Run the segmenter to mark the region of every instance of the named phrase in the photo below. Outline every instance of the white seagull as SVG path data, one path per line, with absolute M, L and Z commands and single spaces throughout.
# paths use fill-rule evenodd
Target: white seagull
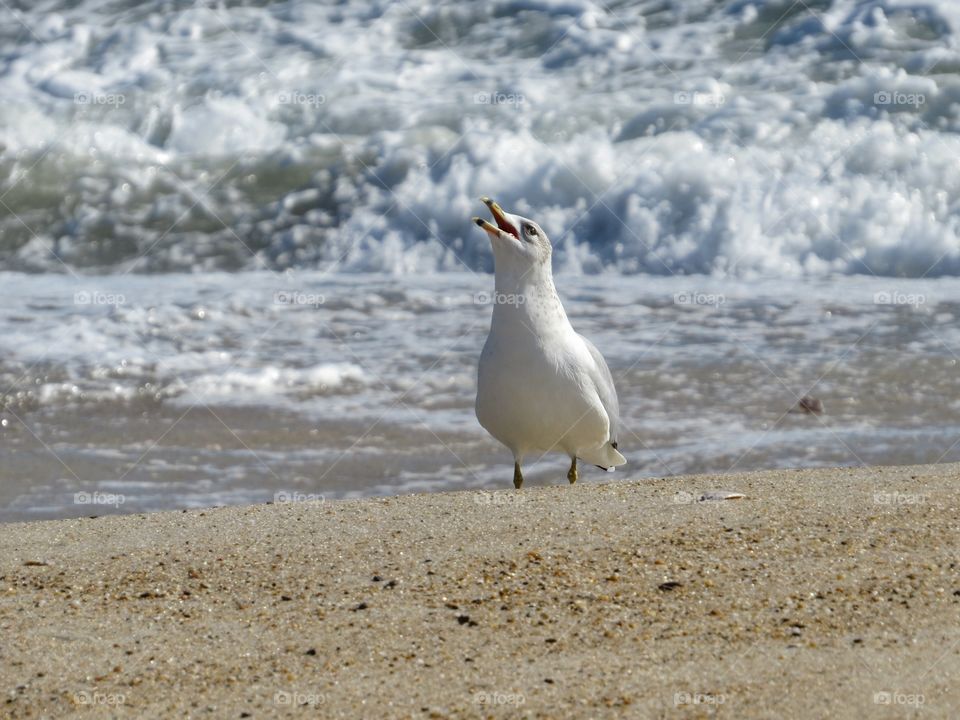
M 562 451 L 572 460 L 567 479 L 572 485 L 578 479 L 577 458 L 607 469 L 627 463 L 617 448 L 619 416 L 618 399 L 610 371 L 598 348 L 572 328 L 554 286 L 551 263 L 552 246 L 546 234 L 535 221 L 508 213 L 486 196 L 482 200 L 492 212 L 496 225 L 477 217 L 472 220 L 490 235 L 495 261 L 495 288 L 491 328 L 479 360 L 476 414 L 481 425 L 512 452 L 515 460 L 514 484 L 519 490 L 523 481 L 521 465 L 526 454 Z

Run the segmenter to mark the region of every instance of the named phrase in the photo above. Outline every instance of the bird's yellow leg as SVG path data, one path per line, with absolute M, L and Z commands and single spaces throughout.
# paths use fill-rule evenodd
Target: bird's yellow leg
M 570 484 L 575 484 L 578 479 L 577 461 L 577 457 L 573 457 L 571 465 L 567 474 L 567 478 Z
M 514 477 L 513 483 L 516 489 L 520 489 L 523 482 L 523 478 L 521 468 L 519 462 L 515 462 Z

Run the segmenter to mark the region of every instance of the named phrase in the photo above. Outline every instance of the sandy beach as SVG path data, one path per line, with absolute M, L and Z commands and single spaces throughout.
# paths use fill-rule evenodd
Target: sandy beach
M 79 716 L 158 717 L 729 717 L 952 717 L 960 703 L 955 677 L 960 668 L 957 465 L 784 471 L 541 487 L 521 491 L 444 493 L 337 502 L 305 502 L 5 525 L 0 533 L 0 667 L 5 717 L 21 718 Z M 710 500 L 712 490 L 740 493 L 741 499 Z

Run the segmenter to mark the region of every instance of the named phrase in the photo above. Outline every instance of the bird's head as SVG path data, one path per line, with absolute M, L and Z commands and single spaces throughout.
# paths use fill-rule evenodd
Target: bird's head
M 496 224 L 474 216 L 473 221 L 490 235 L 495 258 L 511 265 L 549 265 L 552 252 L 551 243 L 543 229 L 534 221 L 524 217 L 505 212 L 498 204 L 488 197 L 480 198 L 489 208 Z

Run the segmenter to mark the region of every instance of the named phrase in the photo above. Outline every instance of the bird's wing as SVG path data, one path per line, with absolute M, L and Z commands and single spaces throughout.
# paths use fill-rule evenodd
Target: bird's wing
M 594 361 L 594 365 L 589 374 L 597 391 L 602 405 L 608 416 L 610 441 L 616 450 L 618 440 L 619 422 L 619 406 L 618 399 L 612 376 L 604 357 L 592 342 L 581 335 L 581 336 Z

